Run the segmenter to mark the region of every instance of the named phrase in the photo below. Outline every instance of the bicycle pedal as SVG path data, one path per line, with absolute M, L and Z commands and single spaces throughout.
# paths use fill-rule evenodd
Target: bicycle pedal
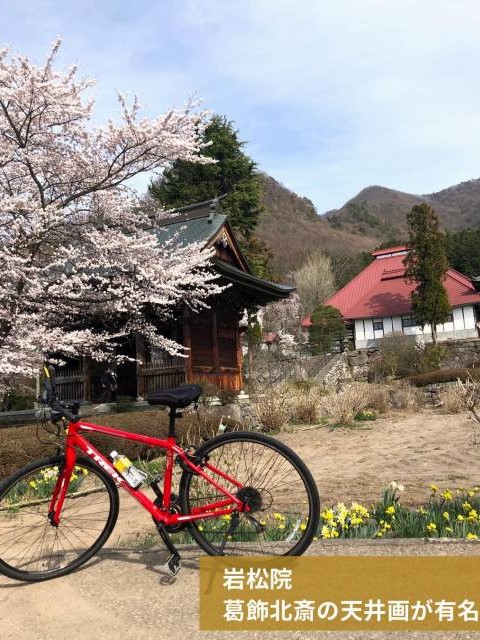
M 177 575 L 179 572 L 181 568 L 181 558 L 178 556 L 172 555 L 167 561 L 164 566 L 165 566 L 165 569 L 169 572 L 172 577 Z

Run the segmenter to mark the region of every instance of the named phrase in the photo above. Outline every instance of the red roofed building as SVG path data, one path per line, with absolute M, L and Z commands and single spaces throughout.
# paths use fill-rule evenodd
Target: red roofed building
M 376 340 L 392 334 L 423 335 L 428 339 L 432 333 L 428 324 L 423 329 L 416 324 L 412 314 L 410 294 L 415 288 L 415 283 L 406 281 L 404 259 L 407 252 L 406 247 L 402 246 L 373 251 L 374 261 L 369 265 L 339 291 L 325 301 L 325 305 L 330 305 L 339 309 L 343 316 L 354 327 L 355 348 L 367 348 L 375 345 Z M 478 336 L 476 325 L 476 305 L 480 305 L 480 295 L 467 277 L 453 269 L 448 269 L 444 283 L 452 310 L 449 318 L 445 323 L 437 325 L 437 340 L 445 340 L 451 338 L 469 338 Z M 301 324 L 307 328 L 311 323 L 307 317 Z

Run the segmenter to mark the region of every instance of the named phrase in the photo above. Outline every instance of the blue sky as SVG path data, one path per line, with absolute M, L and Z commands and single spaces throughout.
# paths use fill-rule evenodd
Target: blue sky
M 419 194 L 433 192 L 462 181 L 480 177 L 480 4 L 475 0 L 303 0 L 81 0 L 1 0 L 0 42 L 11 44 L 13 49 L 41 63 L 56 35 L 64 39 L 59 63 L 65 67 L 78 62 L 82 74 L 96 78 L 97 118 L 100 123 L 117 110 L 116 90 L 137 95 L 149 116 L 183 103 L 193 92 L 203 99 L 203 106 L 234 120 L 249 153 L 258 163 L 260 168 L 300 195 L 311 198 L 320 213 L 340 206 L 364 187 L 375 184 Z

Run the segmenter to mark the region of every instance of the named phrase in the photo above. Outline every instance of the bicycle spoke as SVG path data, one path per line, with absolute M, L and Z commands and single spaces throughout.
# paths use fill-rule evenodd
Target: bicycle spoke
M 111 489 L 112 482 L 104 479 L 102 474 L 89 461 L 77 464 L 63 503 L 58 526 L 52 524 L 48 511 L 61 464 L 62 458 L 52 458 L 56 463 L 40 463 L 31 465 L 32 469 L 5 486 L 0 497 L 0 571 L 21 579 L 37 580 L 62 574 L 84 562 L 102 545 L 113 528 L 118 510 L 115 486 Z
M 195 522 L 192 531 L 197 542 L 210 553 L 247 554 L 282 554 L 305 548 L 314 535 L 319 513 L 318 493 L 309 473 L 294 454 L 271 439 L 260 435 L 239 433 L 216 438 L 209 449 L 208 441 L 199 451 L 199 455 L 208 455 L 209 464 L 242 484 L 240 489 L 229 481 L 218 476 L 210 469 L 207 474 L 222 487 L 245 502 L 249 510 L 239 514 L 239 520 L 235 527 L 231 527 L 233 515 Z M 214 489 L 208 481 L 199 476 L 191 476 L 187 483 L 187 509 L 203 507 L 208 509 L 208 505 L 224 499 L 222 492 Z

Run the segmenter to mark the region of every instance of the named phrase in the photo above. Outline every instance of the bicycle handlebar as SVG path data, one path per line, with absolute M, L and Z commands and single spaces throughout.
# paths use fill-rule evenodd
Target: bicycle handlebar
M 78 405 L 74 402 L 73 406 L 64 404 L 58 401 L 51 403 L 52 415 L 51 419 L 53 423 L 54 422 L 63 416 L 70 422 L 78 422 L 79 416 L 71 412 L 70 409 L 78 410 Z M 54 413 L 60 414 L 57 419 L 54 415 Z

